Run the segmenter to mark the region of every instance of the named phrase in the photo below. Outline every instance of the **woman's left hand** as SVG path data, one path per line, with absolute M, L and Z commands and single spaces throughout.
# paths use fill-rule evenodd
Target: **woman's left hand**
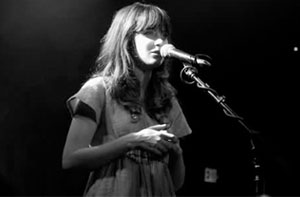
M 164 152 L 168 152 L 171 156 L 175 156 L 176 157 L 181 155 L 182 154 L 182 150 L 179 143 L 179 139 L 175 136 L 171 138 L 163 135 L 161 135 L 161 139 L 156 143 L 155 147 L 161 150 L 164 150 Z

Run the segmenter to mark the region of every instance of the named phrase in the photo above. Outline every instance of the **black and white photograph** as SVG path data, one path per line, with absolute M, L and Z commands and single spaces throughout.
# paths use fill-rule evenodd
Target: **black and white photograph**
M 0 196 L 106 196 L 173 196 L 201 196 L 205 197 L 246 196 L 265 197 L 300 196 L 299 125 L 298 77 L 300 62 L 300 1 L 293 0 L 69 0 L 0 0 Z

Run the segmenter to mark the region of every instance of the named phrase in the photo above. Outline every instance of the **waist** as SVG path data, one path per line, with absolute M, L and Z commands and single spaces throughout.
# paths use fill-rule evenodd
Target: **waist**
M 130 151 L 129 150 L 126 154 L 126 157 L 138 163 L 146 163 L 157 162 L 168 163 L 168 157 L 167 155 L 161 156 L 148 152 L 144 150 L 138 149 L 134 149 Z

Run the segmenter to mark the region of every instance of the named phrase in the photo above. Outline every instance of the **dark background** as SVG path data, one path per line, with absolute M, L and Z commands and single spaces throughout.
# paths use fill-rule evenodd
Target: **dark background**
M 61 166 L 61 156 L 70 121 L 70 116 L 65 106 L 66 99 L 77 91 L 91 69 L 98 54 L 100 38 L 104 35 L 111 22 L 114 11 L 134 1 L 98 0 L 0 0 L 0 195 L 37 196 L 73 196 L 82 194 L 87 176 L 87 172 L 62 171 Z M 299 186 L 299 141 L 297 137 L 298 131 L 298 87 L 296 87 L 299 62 L 299 18 L 300 1 L 284 0 L 168 0 L 150 1 L 169 11 L 173 26 L 173 40 L 176 47 L 192 54 L 206 54 L 211 57 L 213 66 L 207 69 L 199 69 L 199 76 L 221 95 L 225 95 L 227 104 L 238 114 L 244 118 L 247 125 L 258 133 L 253 136 L 257 149 L 257 156 L 261 164 L 266 193 L 272 196 L 300 195 Z M 179 73 L 182 66 L 175 59 L 171 80 L 173 84 L 178 90 L 178 96 L 186 116 L 194 133 L 182 141 L 186 163 L 187 172 L 185 186 L 177 193 L 182 196 L 241 195 L 248 195 L 253 193 L 253 169 L 248 134 L 236 121 L 226 117 L 213 99 L 194 85 L 188 85 L 180 81 Z M 219 179 L 216 184 L 204 182 L 204 171 L 207 167 L 217 169 Z

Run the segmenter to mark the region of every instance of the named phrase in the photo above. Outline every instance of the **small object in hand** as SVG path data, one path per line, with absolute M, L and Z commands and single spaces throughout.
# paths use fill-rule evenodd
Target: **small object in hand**
M 162 135 L 160 136 L 165 140 L 172 143 L 176 143 L 177 141 L 177 139 L 175 135 L 171 133 L 168 133 L 168 132 L 164 130 L 165 131 L 161 131 Z
M 175 137 L 171 137 L 173 138 L 168 138 L 165 140 L 172 143 L 176 143 Z

